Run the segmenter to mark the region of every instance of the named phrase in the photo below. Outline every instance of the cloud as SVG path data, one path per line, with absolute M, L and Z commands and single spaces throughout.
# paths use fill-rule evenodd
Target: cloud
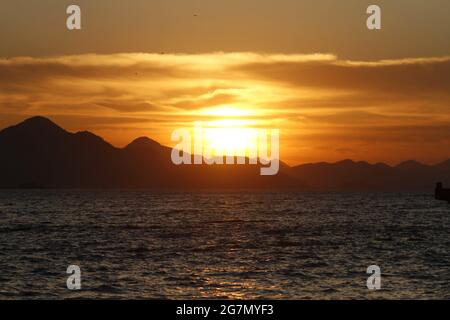
M 252 63 L 239 68 L 255 77 L 287 84 L 296 87 L 335 90 L 345 90 L 351 92 L 379 93 L 401 95 L 428 95 L 434 93 L 449 93 L 450 83 L 450 57 L 441 58 L 394 60 L 374 62 L 357 62 L 333 60 L 332 61 L 296 62 Z
M 2 88 L 2 96 L 32 95 L 37 100 L 36 95 L 61 97 L 69 95 L 78 98 L 94 97 L 98 100 L 110 100 L 112 96 L 122 102 L 125 111 L 144 111 L 150 107 L 169 106 L 184 109 L 190 109 L 249 100 L 244 94 L 250 90 L 255 93 L 267 94 L 266 88 L 272 91 L 271 99 L 262 99 L 263 103 L 275 102 L 286 103 L 295 103 L 297 107 L 353 107 L 427 100 L 434 103 L 436 97 L 447 104 L 450 100 L 450 57 L 394 60 L 374 62 L 341 61 L 332 55 L 273 55 L 249 53 L 217 54 L 185 55 L 130 54 L 104 55 L 86 55 L 50 58 L 17 58 L 0 60 L 0 84 Z M 130 107 L 129 95 L 142 101 L 133 101 L 135 108 Z M 121 111 L 120 103 L 106 103 Z M 253 95 L 252 99 L 257 103 L 259 99 Z M 304 95 L 309 90 L 310 96 Z
M 346 111 L 336 113 L 322 114 L 312 114 L 305 116 L 305 119 L 315 122 L 329 123 L 336 125 L 342 125 L 365 126 L 369 124 L 375 125 L 386 124 L 390 124 L 414 122 L 433 120 L 436 120 L 430 115 L 409 115 L 407 114 L 399 115 L 381 114 L 358 110 Z

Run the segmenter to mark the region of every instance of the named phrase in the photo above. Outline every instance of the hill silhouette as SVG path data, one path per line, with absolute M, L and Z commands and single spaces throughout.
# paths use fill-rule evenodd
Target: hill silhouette
M 259 166 L 251 165 L 237 165 L 233 166 L 219 165 L 189 165 L 175 166 L 171 160 L 171 149 L 145 137 L 138 138 L 122 149 L 113 146 L 94 134 L 87 132 L 69 133 L 48 119 L 41 117 L 33 117 L 19 124 L 0 131 L 0 188 L 36 187 L 49 188 L 154 188 L 161 189 L 234 188 L 275 188 L 294 187 L 298 185 L 297 180 L 283 173 L 272 177 L 260 176 Z
M 0 188 L 138 188 L 195 190 L 200 189 L 260 189 L 271 190 L 282 189 L 354 191 L 366 191 L 433 190 L 436 181 L 441 181 L 445 184 L 450 184 L 450 159 L 434 166 L 430 166 L 410 160 L 393 167 L 382 163 L 374 164 L 345 160 L 335 163 L 314 163 L 290 167 L 283 163 L 280 164 L 280 172 L 275 176 L 260 176 L 260 167 L 255 165 L 174 165 L 170 159 L 171 149 L 145 137 L 138 138 L 123 148 L 116 148 L 95 134 L 85 131 L 72 134 L 45 117 L 34 117 L 0 131 Z

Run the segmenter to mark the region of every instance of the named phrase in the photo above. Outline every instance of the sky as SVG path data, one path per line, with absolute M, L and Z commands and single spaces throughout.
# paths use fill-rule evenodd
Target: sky
M 229 121 L 229 125 L 281 129 L 281 159 L 291 164 L 348 159 L 395 164 L 404 160 L 414 159 L 433 164 L 450 157 L 450 0 L 345 1 L 255 0 L 166 0 L 138 1 L 101 0 L 93 1 L 9 0 L 0 2 L 0 129 L 33 115 L 46 115 L 70 131 L 90 130 L 117 146 L 124 146 L 138 136 L 147 136 L 171 146 L 170 134 L 175 128 L 191 126 L 193 121 Z M 65 26 L 66 6 L 77 3 L 82 9 L 82 30 L 68 31 Z M 382 31 L 369 31 L 366 27 L 366 9 L 369 4 L 378 4 L 382 10 Z

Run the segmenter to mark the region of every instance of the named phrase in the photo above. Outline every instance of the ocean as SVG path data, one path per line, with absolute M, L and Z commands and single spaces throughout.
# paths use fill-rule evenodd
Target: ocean
M 189 193 L 119 190 L 0 190 L 0 299 L 294 299 L 450 299 L 450 204 L 434 200 L 432 194 L 394 193 L 229 193 L 225 192 Z M 81 290 L 69 290 L 66 285 L 68 265 L 78 265 L 81 270 Z M 367 268 L 372 264 L 381 268 L 381 290 L 367 289 Z

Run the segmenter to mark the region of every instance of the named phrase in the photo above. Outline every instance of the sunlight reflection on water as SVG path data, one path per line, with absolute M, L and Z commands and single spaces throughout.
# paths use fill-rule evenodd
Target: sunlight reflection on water
M 317 298 L 333 299 L 350 298 L 450 298 L 450 256 L 448 250 L 450 243 L 450 208 L 447 203 L 434 201 L 430 195 L 423 194 L 291 193 L 248 193 L 160 194 L 142 191 L 57 191 L 53 190 L 9 191 L 2 190 L 0 196 L 0 298 L 174 298 L 231 298 L 235 299 L 264 298 L 306 299 Z M 380 265 L 383 275 L 381 291 L 369 292 L 366 287 L 366 267 L 372 264 Z M 69 264 L 80 264 L 83 290 L 75 292 L 66 289 L 66 269 Z

